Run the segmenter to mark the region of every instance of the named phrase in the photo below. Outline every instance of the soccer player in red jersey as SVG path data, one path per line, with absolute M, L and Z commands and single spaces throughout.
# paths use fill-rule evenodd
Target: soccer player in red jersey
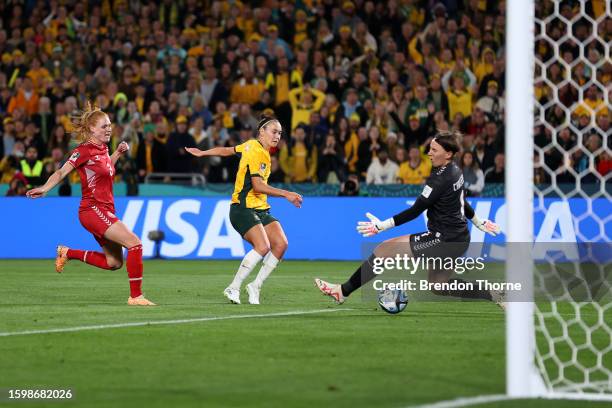
M 98 108 L 89 104 L 80 116 L 73 119 L 74 134 L 82 143 L 74 149 L 68 161 L 58 170 L 52 174 L 43 186 L 29 190 L 26 195 L 31 198 L 41 198 L 76 168 L 81 179 L 82 197 L 79 210 L 79 221 L 84 228 L 91 233 L 103 249 L 103 253 L 94 251 L 71 249 L 62 245 L 58 246 L 55 264 L 57 272 L 62 272 L 67 261 L 73 258 L 102 269 L 115 270 L 123 266 L 123 247 L 127 248 L 127 270 L 130 287 L 130 296 L 127 303 L 132 306 L 154 306 L 155 304 L 145 298 L 141 292 L 143 269 L 141 240 L 121 222 L 115 214 L 114 201 L 112 188 L 115 171 L 114 166 L 120 156 L 128 150 L 129 146 L 124 142 L 120 143 L 114 153 L 109 156 L 107 145 L 111 139 L 112 126 L 108 115 Z

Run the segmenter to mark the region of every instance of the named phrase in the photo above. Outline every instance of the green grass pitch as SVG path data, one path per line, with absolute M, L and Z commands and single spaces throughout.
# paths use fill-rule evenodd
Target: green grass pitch
M 283 262 L 265 284 L 260 306 L 227 304 L 221 293 L 233 275 L 238 262 L 188 261 L 145 261 L 145 295 L 159 304 L 158 308 L 135 308 L 125 305 L 128 295 L 126 270 L 103 271 L 72 261 L 62 275 L 54 273 L 52 260 L 28 261 L 0 261 L 0 333 L 138 322 L 270 314 L 277 316 L 210 320 L 179 324 L 149 325 L 8 336 L 0 336 L 0 388 L 3 394 L 0 406 L 35 407 L 251 407 L 404 407 L 463 397 L 505 393 L 504 315 L 494 304 L 483 302 L 411 302 L 404 313 L 393 316 L 383 313 L 374 303 L 364 303 L 358 293 L 340 307 L 318 293 L 312 282 L 316 275 L 332 281 L 343 281 L 355 269 L 356 262 Z M 76 396 L 71 401 L 7 402 L 7 388 L 71 388 Z M 563 407 L 606 406 L 594 403 L 532 400 L 479 405 L 483 407 Z M 279 316 L 287 311 L 297 314 Z

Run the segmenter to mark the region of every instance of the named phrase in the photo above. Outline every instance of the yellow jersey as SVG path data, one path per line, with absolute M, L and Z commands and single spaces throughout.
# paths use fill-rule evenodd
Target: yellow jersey
M 401 163 L 398 170 L 397 178 L 401 179 L 403 184 L 423 184 L 429 176 L 431 172 L 432 165 L 430 160 L 426 159 L 427 160 L 421 159 L 420 164 L 415 168 L 411 167 L 408 161 Z
M 231 201 L 244 207 L 254 209 L 262 210 L 270 208 L 267 202 L 267 195 L 254 192 L 251 177 L 261 177 L 266 185 L 271 171 L 271 161 L 269 153 L 258 140 L 253 139 L 245 142 L 235 147 L 235 152 L 241 155 L 235 186 Z

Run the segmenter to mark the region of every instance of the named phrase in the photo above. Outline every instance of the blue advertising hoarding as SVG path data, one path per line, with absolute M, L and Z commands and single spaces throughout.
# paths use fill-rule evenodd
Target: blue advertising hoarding
M 145 258 L 154 255 L 154 244 L 146 237 L 150 230 L 163 230 L 166 237 L 161 246 L 161 255 L 166 258 L 197 259 L 226 259 L 241 258 L 250 248 L 231 226 L 229 219 L 230 200 L 211 197 L 167 197 L 155 198 L 121 197 L 116 199 L 117 214 L 128 227 L 142 238 Z M 362 258 L 362 244 L 369 242 L 378 242 L 395 236 L 427 230 L 425 214 L 413 221 L 376 237 L 364 239 L 354 229 L 358 220 L 365 220 L 365 213 L 370 212 L 382 219 L 398 213 L 414 202 L 414 198 L 385 198 L 305 197 L 303 208 L 297 209 L 284 199 L 270 199 L 273 215 L 280 220 L 289 240 L 287 259 L 357 260 Z M 55 246 L 60 243 L 74 248 L 93 249 L 98 247 L 97 243 L 78 221 L 79 198 L 48 197 L 43 199 L 9 198 L 0 199 L 3 232 L 0 239 L 0 258 L 52 258 L 55 254 Z M 612 207 L 610 200 L 604 199 L 587 200 L 581 199 L 546 199 L 534 216 L 536 242 L 608 242 L 611 235 L 610 218 Z M 488 218 L 500 224 L 503 232 L 506 226 L 505 200 L 500 198 L 469 199 L 480 219 Z M 471 226 L 473 242 L 503 242 L 505 238 L 503 234 L 493 239 Z

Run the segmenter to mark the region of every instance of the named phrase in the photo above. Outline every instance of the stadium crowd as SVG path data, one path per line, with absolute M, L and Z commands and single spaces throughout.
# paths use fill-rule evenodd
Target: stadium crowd
M 431 0 L 344 1 L 328 0 L 266 1 L 138 1 L 134 0 L 42 1 L 0 2 L 1 25 L 0 32 L 0 132 L 0 183 L 11 183 L 9 194 L 21 195 L 29 185 L 38 185 L 61 166 L 74 144 L 70 118 L 90 99 L 109 114 L 114 125 L 111 152 L 122 139 L 131 144 L 131 155 L 118 163 L 118 179 L 142 181 L 148 173 L 202 173 L 209 183 L 233 182 L 239 158 L 190 159 L 183 147 L 234 146 L 252 137 L 260 114 L 275 114 L 284 127 L 282 144 L 272 154 L 272 172 L 269 182 L 303 182 L 336 183 L 350 179 L 379 184 L 399 183 L 422 184 L 432 169 L 425 155 L 429 139 L 439 130 L 462 131 L 460 162 L 468 191 L 477 196 L 486 184 L 504 181 L 504 131 L 505 61 L 504 57 L 505 1 Z M 610 90 L 596 84 L 609 84 L 612 66 L 604 57 L 604 43 L 609 44 L 612 24 L 599 24 L 600 41 L 587 42 L 593 28 L 585 21 L 574 24 L 574 36 L 586 42 L 583 52 L 592 64 L 571 64 L 582 50 L 570 40 L 561 47 L 563 61 L 547 64 L 546 81 L 537 81 L 535 91 L 548 126 L 536 120 L 536 182 L 575 182 L 579 172 L 582 182 L 596 181 L 612 167 L 607 143 L 611 113 L 603 98 Z M 555 54 L 549 42 L 541 39 L 535 46 L 538 58 L 548 62 Z M 556 40 L 564 34 L 565 26 L 560 19 L 547 26 L 549 36 Z M 567 18 L 578 12 L 577 2 L 564 1 L 560 11 Z M 602 14 L 601 1 L 593 1 L 587 11 L 594 16 Z M 579 93 L 568 77 L 584 89 L 584 102 L 577 104 Z M 537 14 L 551 5 L 537 4 Z M 552 83 L 560 88 L 555 96 Z

